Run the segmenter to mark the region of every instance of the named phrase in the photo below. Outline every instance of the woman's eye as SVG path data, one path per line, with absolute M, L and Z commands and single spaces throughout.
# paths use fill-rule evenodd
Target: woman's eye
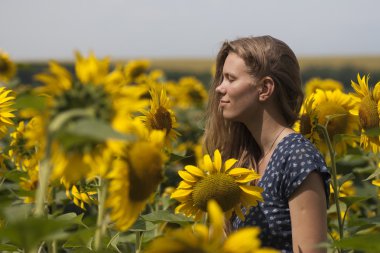
M 225 78 L 230 82 L 234 81 L 234 79 L 231 75 L 227 74 L 226 73 Z

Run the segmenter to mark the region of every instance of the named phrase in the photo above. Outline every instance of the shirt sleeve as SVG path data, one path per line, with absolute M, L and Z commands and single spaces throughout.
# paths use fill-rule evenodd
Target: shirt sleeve
M 288 200 L 293 193 L 297 189 L 311 172 L 315 171 L 320 175 L 324 183 L 327 204 L 329 197 L 330 189 L 329 185 L 330 179 L 330 175 L 324 160 L 322 156 L 318 150 L 310 143 L 309 145 L 305 145 L 305 143 L 301 143 L 300 145 L 296 145 L 290 152 L 286 163 L 284 169 L 283 174 L 282 191 L 285 195 L 283 196 Z

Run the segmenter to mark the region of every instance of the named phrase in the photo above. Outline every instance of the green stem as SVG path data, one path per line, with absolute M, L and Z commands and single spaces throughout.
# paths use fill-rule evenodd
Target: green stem
M 102 178 L 99 178 L 98 195 L 98 207 L 97 226 L 95 236 L 95 240 L 94 245 L 95 251 L 99 251 L 101 247 L 102 238 L 105 232 L 105 230 L 106 224 L 104 219 L 105 217 L 105 205 L 107 189 L 107 180 L 102 180 Z
M 339 199 L 339 190 L 337 178 L 337 173 L 335 157 L 335 152 L 328 134 L 327 128 L 323 126 L 319 125 L 325 140 L 328 147 L 331 160 L 331 166 L 332 170 L 331 172 L 332 180 L 332 184 L 334 192 L 334 201 L 336 206 L 338 221 L 339 230 L 340 240 L 343 239 L 343 225 L 340 208 Z
M 48 252 L 51 253 L 55 253 L 59 252 L 57 250 L 57 242 L 58 241 L 54 240 L 50 243 L 46 245 L 48 245 Z
M 374 166 L 375 170 L 380 168 L 377 168 L 377 165 L 380 164 L 380 158 L 378 154 L 376 154 L 375 158 L 375 162 Z M 376 215 L 379 216 L 380 214 L 380 198 L 377 198 Z M 376 193 L 379 197 L 380 195 L 380 189 L 378 186 L 377 188 Z M 373 179 L 380 179 L 380 175 L 375 175 L 377 176 Z
M 143 235 L 142 232 L 138 231 L 135 232 L 136 238 L 136 253 L 140 253 L 141 252 L 142 240 Z
M 47 194 L 48 189 L 49 179 L 51 171 L 50 156 L 51 158 L 51 137 L 49 134 L 47 138 L 47 143 L 45 152 L 45 156 L 41 163 L 40 169 L 39 172 L 39 182 L 38 187 L 36 191 L 36 206 L 34 215 L 37 217 L 40 217 L 45 215 L 45 202 Z

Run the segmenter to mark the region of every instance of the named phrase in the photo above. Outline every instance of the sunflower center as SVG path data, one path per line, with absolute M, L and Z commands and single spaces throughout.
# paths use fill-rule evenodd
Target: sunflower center
M 159 106 L 159 107 L 154 114 L 153 117 L 151 125 L 153 129 L 160 130 L 166 130 L 166 133 L 169 133 L 172 128 L 172 120 L 170 112 L 165 108 L 161 106 Z
M 2 57 L 0 55 L 0 73 L 7 73 L 9 71 L 10 67 L 10 65 L 8 61 Z
M 362 99 L 359 110 L 359 117 L 361 126 L 366 130 L 377 127 L 379 127 L 379 118 L 377 105 L 376 102 L 369 96 L 367 96 Z
M 27 141 L 24 137 L 20 137 L 15 139 L 14 140 L 11 144 L 11 147 L 14 151 L 17 154 L 22 158 L 31 158 L 35 154 L 35 150 L 30 148 L 26 148 Z
M 337 116 L 330 119 L 327 128 L 329 135 L 330 138 L 337 134 L 341 134 L 344 133 L 347 128 L 348 120 L 348 113 L 341 105 L 330 102 L 328 102 L 319 106 L 319 118 L 318 120 L 321 125 L 325 125 L 326 121 L 327 121 L 326 117 L 330 115 L 337 115 Z
M 310 116 L 307 114 L 303 114 L 300 119 L 300 130 L 301 134 L 305 135 L 310 134 L 311 134 L 312 130 L 312 126 Z
M 207 253 L 206 251 L 201 248 L 201 246 L 197 247 L 191 246 L 193 245 L 187 245 L 190 244 L 186 241 L 183 241 L 184 246 L 175 251 L 171 251 L 169 252 L 182 253 Z M 201 244 L 201 243 L 197 241 L 197 243 Z
M 198 90 L 193 90 L 195 89 L 191 90 L 188 93 L 189 97 L 191 98 L 194 103 L 199 104 L 203 102 L 203 98 Z
M 159 149 L 152 147 L 152 144 L 145 142 L 141 142 L 133 145 L 131 149 L 129 154 L 130 160 L 129 159 L 130 167 L 129 177 L 130 185 L 130 191 L 129 196 L 131 200 L 138 201 L 142 201 L 146 199 L 156 190 L 158 185 L 163 179 L 162 172 L 162 166 L 163 162 Z
M 74 83 L 73 88 L 64 92 L 60 95 L 55 98 L 55 105 L 52 111 L 52 118 L 56 117 L 60 113 L 73 109 L 80 109 L 93 108 L 94 113 L 96 118 L 103 121 L 108 122 L 112 119 L 113 115 L 113 110 L 111 102 L 108 95 L 102 86 L 98 85 Z M 82 152 L 85 150 L 93 150 L 94 146 L 98 144 L 98 142 L 93 140 L 89 140 L 85 137 L 82 142 L 79 137 L 76 137 L 75 145 L 69 145 L 70 151 L 77 151 Z M 68 136 L 64 136 L 62 142 L 63 144 Z
M 207 212 L 207 205 L 208 201 L 212 199 L 216 200 L 224 212 L 229 210 L 235 206 L 239 202 L 241 191 L 239 186 L 232 177 L 226 174 L 221 173 L 217 173 L 209 176 L 203 179 L 196 184 L 192 195 L 193 201 L 196 207 L 197 207 L 203 211 Z
M 136 66 L 135 68 L 131 69 L 130 73 L 129 73 L 131 78 L 134 79 L 135 79 L 144 73 L 145 73 L 146 69 L 147 69 L 146 66 L 142 65 L 138 65 L 140 66 Z

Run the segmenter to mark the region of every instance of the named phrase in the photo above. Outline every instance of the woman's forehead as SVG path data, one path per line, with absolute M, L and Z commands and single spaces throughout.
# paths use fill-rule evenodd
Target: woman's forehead
M 247 74 L 248 70 L 248 69 L 244 61 L 240 56 L 235 53 L 231 53 L 233 52 L 229 53 L 224 63 L 223 70 L 223 72 L 230 72 L 238 74 L 241 73 L 246 72 Z

